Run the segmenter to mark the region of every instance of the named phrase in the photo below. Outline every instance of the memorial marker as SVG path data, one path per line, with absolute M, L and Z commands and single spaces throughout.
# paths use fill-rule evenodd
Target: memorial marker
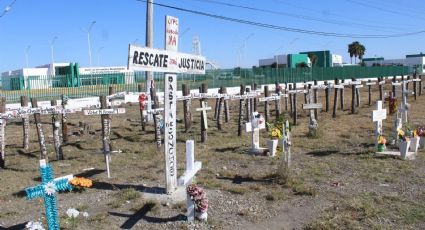
M 198 171 L 200 171 L 202 167 L 202 162 L 198 161 L 195 162 L 194 153 L 194 141 L 192 140 L 187 140 L 186 143 L 186 169 L 184 173 L 178 180 L 178 185 L 181 186 L 186 186 L 192 183 L 193 179 Z M 186 215 L 188 221 L 193 221 L 195 217 L 195 205 L 189 194 L 187 194 L 187 201 L 186 199 L 187 207 L 187 211 Z
M 159 50 L 150 48 L 135 46 L 130 43 L 129 47 L 128 68 L 135 70 L 145 71 L 166 72 L 164 91 L 165 98 L 164 102 L 165 128 L 165 147 L 164 151 L 165 157 L 165 168 L 166 190 L 167 195 L 174 192 L 177 187 L 177 173 L 176 150 L 176 93 L 177 89 L 176 85 L 177 81 L 177 73 L 196 74 L 205 74 L 205 57 L 195 55 L 179 53 L 171 50 Z M 166 31 L 168 26 L 171 22 L 173 24 L 175 36 L 178 36 L 178 20 L 174 20 L 166 23 Z M 177 42 L 172 44 L 175 49 L 177 49 Z M 165 41 L 171 41 L 166 36 Z
M 263 154 L 266 149 L 267 148 L 261 148 L 260 145 L 259 140 L 260 142 L 259 132 L 261 129 L 265 129 L 265 120 L 263 116 L 257 112 L 253 112 L 251 120 L 251 122 L 245 123 L 245 131 L 247 132 L 251 132 L 251 137 L 252 145 L 250 150 L 248 151 L 252 154 Z

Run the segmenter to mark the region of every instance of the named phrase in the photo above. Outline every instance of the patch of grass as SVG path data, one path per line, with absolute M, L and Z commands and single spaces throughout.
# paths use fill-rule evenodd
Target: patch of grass
M 85 204 L 78 206 L 76 209 L 81 212 L 87 211 L 89 208 L 89 206 Z
M 207 176 L 199 179 L 198 183 L 208 188 L 213 189 L 221 188 L 223 187 L 223 183 L 219 180 L 215 178 L 210 175 Z
M 315 196 L 316 194 L 316 190 L 313 188 L 302 184 L 298 184 L 292 187 L 292 191 L 293 191 L 295 195 L 302 195 Z
M 133 200 L 138 198 L 140 197 L 140 193 L 138 192 L 133 188 L 128 188 L 121 190 L 116 194 L 114 195 L 115 199 L 111 203 L 107 204 L 114 208 L 116 208 L 120 207 L 127 201 Z
M 319 139 L 322 135 L 322 133 L 320 129 L 318 128 L 316 129 L 309 129 L 308 134 L 307 132 L 307 137 L 313 139 Z
M 262 186 L 257 184 L 251 184 L 248 186 L 250 190 L 257 191 L 261 191 L 262 190 Z
M 18 213 L 14 211 L 7 211 L 9 212 L 1 213 L 0 214 L 0 218 L 5 217 L 11 216 L 15 216 L 19 214 Z
M 183 202 L 174 203 L 172 206 L 173 209 L 176 209 L 181 211 L 184 212 L 186 211 L 186 202 L 183 201 Z
M 149 207 L 150 207 L 150 208 L 149 212 L 155 215 L 158 215 L 160 212 L 160 204 L 158 200 L 149 200 L 145 202 L 145 205 Z
M 408 224 L 423 223 L 425 220 L 425 207 L 421 205 L 422 206 L 418 206 L 410 207 L 408 209 L 401 212 L 402 221 Z
M 240 186 L 229 185 L 225 185 L 227 186 L 222 187 L 222 189 L 234 194 L 242 195 L 248 192 L 249 190 L 248 188 Z
M 89 216 L 88 221 L 88 222 L 103 223 L 107 222 L 107 214 L 103 214 L 101 213 L 93 216 Z
M 265 195 L 265 199 L 268 201 L 275 201 L 284 200 L 285 198 L 285 197 L 282 191 L 275 191 L 275 190 L 269 193 L 270 194 Z

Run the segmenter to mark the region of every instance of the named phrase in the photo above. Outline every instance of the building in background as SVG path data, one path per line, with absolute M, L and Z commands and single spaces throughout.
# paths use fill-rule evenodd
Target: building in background
M 259 67 L 265 67 L 274 66 L 276 65 L 280 68 L 286 68 L 287 66 L 287 55 L 276 55 L 272 58 L 262 59 L 259 60 Z
M 112 67 L 100 67 L 80 68 L 78 63 L 55 63 L 31 68 L 24 68 L 12 71 L 3 72 L 1 75 L 2 88 L 5 90 L 39 89 L 44 89 L 54 87 L 76 87 L 89 85 L 110 84 L 130 84 L 135 82 L 134 71 L 128 70 L 126 66 Z
M 361 59 L 365 66 L 406 66 L 416 70 L 417 72 L 422 73 L 424 68 L 425 68 L 425 54 L 421 53 L 417 54 L 414 54 L 406 55 L 406 58 L 400 59 L 391 59 L 385 60 L 384 57 L 365 58 Z
M 259 67 L 275 67 L 277 63 L 279 68 L 295 68 L 300 65 L 300 63 L 304 62 L 309 66 L 311 66 L 311 60 L 307 57 L 313 53 L 317 58 L 316 62 L 314 63 L 314 67 L 339 67 L 343 65 L 343 60 L 341 55 L 333 54 L 328 50 L 322 51 L 309 51 L 301 52 L 297 54 L 277 55 L 271 58 L 263 59 L 259 59 Z

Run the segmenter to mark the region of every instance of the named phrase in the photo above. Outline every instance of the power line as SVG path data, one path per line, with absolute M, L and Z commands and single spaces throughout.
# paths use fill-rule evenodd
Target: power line
M 17 0 L 14 0 L 7 6 L 6 7 L 2 13 L 0 14 L 0 18 L 2 17 L 11 10 L 11 8 L 15 3 Z
M 386 9 L 381 7 L 366 3 L 353 0 L 345 0 L 348 2 L 360 5 L 367 8 L 371 8 L 385 12 L 394 14 L 399 15 L 403 15 L 409 17 L 414 17 L 423 20 L 425 20 L 425 18 L 423 17 L 416 16 L 409 14 L 404 13 L 406 12 L 401 11 L 397 11 L 389 9 Z
M 320 13 L 330 15 L 337 18 L 349 19 L 357 21 L 359 21 L 363 18 L 358 18 L 350 17 L 347 15 L 338 14 L 333 12 L 326 12 L 328 11 L 322 12 L 324 11 L 319 12 L 316 10 L 311 8 L 305 7 L 295 4 L 291 2 L 280 0 L 274 0 L 274 2 L 281 3 L 287 6 L 304 10 L 304 11 L 308 11 L 316 13 Z M 378 27 L 385 28 L 391 28 L 406 31 L 404 27 L 418 27 L 418 25 L 409 25 L 404 23 L 403 25 L 391 23 L 391 26 L 380 26 Z M 375 19 L 373 21 L 380 24 L 385 24 L 389 22 L 387 21 L 382 21 Z M 370 22 L 370 20 L 367 21 Z
M 425 30 L 406 33 L 382 35 L 380 34 L 348 34 L 328 32 L 309 30 L 295 28 L 275 25 L 271 24 L 257 22 L 246 20 L 228 17 L 209 13 L 193 10 L 178 7 L 155 2 L 151 4 L 153 4 L 162 7 L 190 13 L 209 17 L 238 23 L 243 24 L 278 30 L 292 32 L 315 35 L 335 37 L 358 38 L 384 38 L 401 37 L 415 35 L 425 33 Z M 146 2 L 146 0 L 137 0 L 142 2 Z
M 314 17 L 303 15 L 290 13 L 279 11 L 264 9 L 256 8 L 248 6 L 229 3 L 215 0 L 193 0 L 191 1 L 205 2 L 214 4 L 227 6 L 237 8 L 260 12 L 286 16 L 305 20 L 321 22 L 325 23 L 338 25 L 343 26 L 356 26 L 366 28 L 377 31 L 376 27 L 377 28 L 382 28 L 386 29 L 380 31 L 393 31 L 394 27 L 382 26 L 374 25 L 370 25 L 354 22 L 345 21 L 339 20 L 330 20 Z

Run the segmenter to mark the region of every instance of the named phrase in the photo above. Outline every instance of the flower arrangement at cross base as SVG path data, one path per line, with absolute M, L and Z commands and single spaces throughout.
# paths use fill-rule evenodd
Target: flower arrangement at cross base
M 378 152 L 383 152 L 385 150 L 386 146 L 386 140 L 384 136 L 383 135 L 379 135 L 377 139 L 378 145 Z
M 194 184 L 187 186 L 187 194 L 188 194 L 195 205 L 195 217 L 200 220 L 205 221 L 206 221 L 208 217 L 208 212 L 207 214 L 208 208 L 208 200 L 206 196 L 206 193 L 204 189 Z

